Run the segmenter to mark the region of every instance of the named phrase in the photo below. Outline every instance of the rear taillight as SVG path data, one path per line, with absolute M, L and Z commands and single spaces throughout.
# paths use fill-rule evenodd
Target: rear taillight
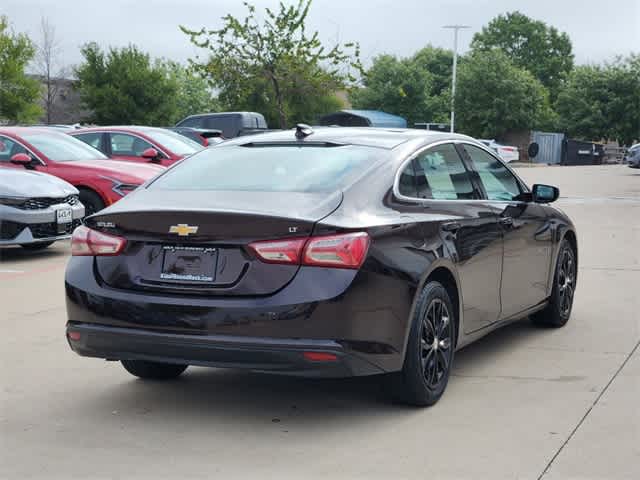
M 368 234 L 363 232 L 336 235 L 312 237 L 308 239 L 292 239 L 272 241 L 264 241 L 252 243 L 249 246 L 261 260 L 267 263 L 292 264 L 340 268 L 359 269 L 363 263 L 367 253 L 370 241 Z
M 307 239 L 289 239 L 285 240 L 256 242 L 248 245 L 257 255 L 261 260 L 267 263 L 290 264 L 300 264 L 302 251 Z
M 112 235 L 106 234 L 89 228 L 85 226 L 78 226 L 73 233 L 71 243 L 71 254 L 74 256 L 112 256 L 120 254 L 123 250 L 126 244 L 126 239 Z

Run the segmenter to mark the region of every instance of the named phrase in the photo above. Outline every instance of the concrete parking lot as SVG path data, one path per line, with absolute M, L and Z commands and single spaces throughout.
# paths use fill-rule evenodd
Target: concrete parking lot
M 119 364 L 77 357 L 66 346 L 63 273 L 70 246 L 62 242 L 39 254 L 7 249 L 0 254 L 0 478 L 244 478 L 350 478 L 623 479 L 640 479 L 640 171 L 620 166 L 522 168 L 518 171 L 528 183 L 550 183 L 560 186 L 562 198 L 557 204 L 574 219 L 579 233 L 580 267 L 572 321 L 562 330 L 537 329 L 525 320 L 495 333 L 458 353 L 448 391 L 434 408 L 417 409 L 388 404 L 374 377 L 351 380 L 306 380 L 192 367 L 180 380 L 163 384 L 142 382 L 128 375 Z

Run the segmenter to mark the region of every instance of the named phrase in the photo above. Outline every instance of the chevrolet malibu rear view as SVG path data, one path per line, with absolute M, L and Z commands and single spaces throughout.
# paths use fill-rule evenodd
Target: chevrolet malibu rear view
M 561 328 L 570 317 L 577 276 L 578 249 L 575 229 L 567 216 L 549 205 L 560 195 L 556 187 L 535 184 L 531 189 L 488 148 L 469 137 L 449 133 L 361 128 L 311 128 L 300 125 L 296 130 L 241 137 L 191 156 L 118 202 L 91 217 L 73 233 L 72 256 L 66 271 L 67 337 L 71 348 L 80 355 L 121 361 L 127 372 L 144 379 L 169 379 L 181 375 L 189 365 L 240 368 L 261 372 L 318 377 L 342 377 L 380 374 L 394 399 L 416 405 L 432 405 L 443 395 L 457 350 L 504 324 L 530 316 L 536 324 Z

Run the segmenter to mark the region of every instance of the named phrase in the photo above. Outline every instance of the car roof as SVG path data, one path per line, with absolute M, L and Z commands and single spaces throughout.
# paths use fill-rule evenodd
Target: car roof
M 475 141 L 473 138 L 459 134 L 418 129 L 399 129 L 364 127 L 312 127 L 313 133 L 301 140 L 312 143 L 330 143 L 366 146 L 389 149 L 393 149 L 408 142 L 426 144 L 443 140 L 468 140 Z M 295 129 L 291 129 L 244 136 L 225 141 L 221 146 L 253 144 L 284 143 L 296 142 Z
M 123 125 L 125 126 L 102 126 L 88 127 L 74 130 L 70 133 L 77 133 L 86 132 L 111 130 L 118 131 L 140 132 L 163 131 L 167 128 L 159 127 L 128 125 L 129 126 Z
M 55 129 L 48 127 L 39 127 L 21 126 L 17 127 L 11 126 L 13 127 L 0 127 L 0 133 L 10 134 L 14 135 L 19 136 L 30 133 L 40 133 L 58 135 L 56 134 L 65 135 L 64 131 L 60 129 Z

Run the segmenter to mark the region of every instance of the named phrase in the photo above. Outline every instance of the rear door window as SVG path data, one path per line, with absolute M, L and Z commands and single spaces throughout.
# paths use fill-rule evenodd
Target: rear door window
M 416 158 L 416 163 L 418 183 L 418 197 L 423 198 L 428 198 L 444 200 L 474 199 L 479 197 L 468 172 L 453 144 L 443 144 L 426 150 Z

